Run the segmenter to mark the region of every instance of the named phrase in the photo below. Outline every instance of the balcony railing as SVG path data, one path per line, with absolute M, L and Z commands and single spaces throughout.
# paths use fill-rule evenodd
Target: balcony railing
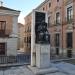
M 56 26 L 61 25 L 61 21 L 59 22 L 54 21 L 54 25 Z
M 63 22 L 61 23 L 65 25 L 66 24 L 74 24 L 74 19 L 69 19 L 65 18 Z
M 67 20 L 67 22 L 68 24 L 72 24 L 73 23 L 73 19 L 69 19 L 71 20 Z

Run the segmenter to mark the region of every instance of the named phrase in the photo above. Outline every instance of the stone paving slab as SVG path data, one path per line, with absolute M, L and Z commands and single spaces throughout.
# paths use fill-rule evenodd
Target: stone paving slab
M 3 71 L 0 71 L 0 75 L 3 75 Z
M 33 72 L 32 72 L 25 66 L 21 66 L 17 67 L 12 67 L 8 69 L 4 70 L 0 70 L 0 75 L 34 75 Z
M 0 69 L 0 75 L 36 75 L 26 66 L 28 65 L 22 65 L 24 66 L 20 66 L 10 67 L 6 69 L 2 69 L 4 70 Z M 46 74 L 45 73 L 42 75 L 75 75 L 75 65 L 70 64 L 62 62 L 61 63 L 53 64 L 51 64 L 59 70 L 60 71 L 54 72 L 53 72 Z
M 45 74 L 50 73 L 54 73 L 59 71 L 58 68 L 54 67 L 43 68 L 42 70 L 42 68 L 32 67 L 29 65 L 28 68 L 36 75 Z
M 29 65 L 31 63 L 13 63 L 9 64 L 0 64 L 0 68 L 3 67 L 12 67 L 25 65 Z
M 59 69 L 61 71 L 71 75 L 75 75 L 75 65 L 63 62 L 56 64 L 52 64 Z
M 56 73 L 48 74 L 45 75 L 68 75 L 66 74 L 61 72 L 57 72 Z

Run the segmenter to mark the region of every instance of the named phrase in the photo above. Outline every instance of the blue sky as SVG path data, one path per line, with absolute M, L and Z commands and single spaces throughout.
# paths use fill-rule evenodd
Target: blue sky
M 3 1 L 3 5 L 10 8 L 18 10 L 22 11 L 21 12 L 21 13 L 19 17 L 19 22 L 25 23 L 24 22 L 23 18 L 35 8 L 41 3 L 45 0 L 0 0 L 1 1 Z

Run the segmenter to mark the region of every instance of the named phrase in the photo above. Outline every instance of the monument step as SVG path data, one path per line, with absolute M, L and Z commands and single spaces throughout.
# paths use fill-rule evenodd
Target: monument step
M 33 67 L 29 65 L 28 64 L 28 68 L 36 75 L 48 74 L 53 73 L 59 72 L 59 71 L 56 67 L 44 68 L 43 69 L 41 68 Z

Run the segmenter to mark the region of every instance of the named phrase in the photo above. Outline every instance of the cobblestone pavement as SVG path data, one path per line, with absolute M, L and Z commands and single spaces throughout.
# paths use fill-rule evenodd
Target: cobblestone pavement
M 1 68 L 0 71 L 0 75 L 35 75 L 26 67 L 28 66 L 17 66 L 17 67 L 5 68 Z
M 6 68 L 1 68 L 0 71 L 0 75 L 34 75 L 34 73 L 29 70 L 27 66 L 23 65 L 25 66 L 19 66 Z M 56 73 L 45 74 L 48 75 L 69 75 L 61 72 L 54 72 Z
M 45 75 L 69 75 L 61 72 L 57 72 L 56 73 L 48 74 Z

